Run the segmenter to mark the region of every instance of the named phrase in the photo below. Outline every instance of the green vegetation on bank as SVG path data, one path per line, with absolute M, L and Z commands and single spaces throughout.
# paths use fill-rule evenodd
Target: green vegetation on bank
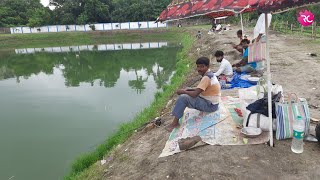
M 163 91 L 155 94 L 155 99 L 151 105 L 136 116 L 133 121 L 121 125 L 117 132 L 112 136 L 107 139 L 104 143 L 99 146 L 92 153 L 85 154 L 80 157 L 73 163 L 71 173 L 64 179 L 86 179 L 90 177 L 95 172 L 94 168 L 88 170 L 88 168 L 101 159 L 109 153 L 118 145 L 123 143 L 139 128 L 151 120 L 160 115 L 161 110 L 165 107 L 168 101 L 175 92 L 178 87 L 180 87 L 185 80 L 185 76 L 189 73 L 193 65 L 193 61 L 188 57 L 188 53 L 192 45 L 194 37 L 185 32 L 179 32 L 181 33 L 176 33 L 175 38 L 176 40 L 180 40 L 183 46 L 182 51 L 177 54 L 177 62 L 176 67 L 177 67 L 175 75 L 171 78 L 171 84 L 163 87 Z
M 95 32 L 72 32 L 50 33 L 28 34 L 0 34 L 0 49 L 25 48 L 33 48 L 50 47 L 57 46 L 86 45 L 92 45 L 112 43 L 148 42 L 157 41 L 165 41 L 170 42 L 175 40 L 178 33 L 177 29 L 174 28 L 172 29 L 143 30 L 132 31 L 128 32 L 129 31 L 105 32 L 107 31 Z

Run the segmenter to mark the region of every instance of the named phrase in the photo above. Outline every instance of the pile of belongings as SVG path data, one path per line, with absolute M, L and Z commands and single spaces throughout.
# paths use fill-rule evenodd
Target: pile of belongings
M 281 85 L 273 84 L 271 89 L 272 99 L 272 123 L 273 131 L 276 131 L 276 139 L 279 140 L 288 139 L 293 137 L 293 124 L 294 118 L 300 116 L 304 118 L 305 124 L 305 137 L 309 136 L 310 124 L 310 114 L 308 105 L 307 100 L 303 98 L 299 98 L 295 93 L 284 93 L 283 89 Z M 242 112 L 243 120 L 243 127 L 254 127 L 259 128 L 263 131 L 269 131 L 270 123 L 268 116 L 268 100 L 266 88 L 266 85 L 261 85 L 259 82 L 258 85 L 245 89 L 239 89 L 240 108 Z M 320 126 L 319 128 L 319 140 L 320 138 Z

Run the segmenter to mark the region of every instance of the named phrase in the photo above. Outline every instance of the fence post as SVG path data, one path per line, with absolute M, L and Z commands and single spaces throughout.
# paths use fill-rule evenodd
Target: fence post
M 291 24 L 291 32 L 293 32 L 293 24 Z
M 317 22 L 314 22 L 315 25 L 314 30 L 314 37 L 316 40 L 317 36 Z
M 301 24 L 301 33 L 303 36 L 303 26 Z
M 274 22 L 273 26 L 273 30 L 275 30 L 276 22 Z
M 315 22 L 313 22 L 312 25 L 312 29 L 311 38 L 314 38 L 314 26 Z
M 286 27 L 286 33 L 288 30 L 289 22 L 287 20 Z

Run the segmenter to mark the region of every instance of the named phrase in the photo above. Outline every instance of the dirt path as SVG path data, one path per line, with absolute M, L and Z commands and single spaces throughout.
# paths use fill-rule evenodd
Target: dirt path
M 163 127 L 159 127 L 148 132 L 139 132 L 134 135 L 124 144 L 118 147 L 110 156 L 114 159 L 102 166 L 98 163 L 94 165 L 95 173 L 85 178 L 92 179 L 207 179 L 319 179 L 320 175 L 320 148 L 318 144 L 314 143 L 306 143 L 304 154 L 298 155 L 291 152 L 290 147 L 291 141 L 276 141 L 275 148 L 271 148 L 266 145 L 236 146 L 202 146 L 165 158 L 158 158 L 170 134 L 165 131 Z M 271 66 L 273 77 L 273 81 L 282 85 L 285 91 L 290 92 L 295 92 L 298 96 L 307 98 L 311 107 L 312 116 L 319 119 L 320 115 L 319 109 L 320 103 L 320 82 L 318 73 L 320 69 L 319 48 L 320 50 L 320 44 L 308 43 L 309 39 L 305 39 L 297 38 L 271 33 Z M 222 35 L 210 35 L 204 34 L 204 37 L 196 43 L 190 55 L 197 56 L 197 48 L 200 48 L 200 55 L 204 56 L 208 56 L 214 51 L 219 49 L 225 51 L 227 59 L 233 62 L 240 57 L 238 53 L 230 48 L 230 45 L 223 45 L 227 42 L 239 42 L 235 37 L 236 30 L 232 30 Z M 167 115 L 171 108 L 169 107 L 162 118 L 167 125 L 173 117 Z M 317 58 L 307 56 L 306 53 L 313 52 L 319 53 Z M 193 84 L 193 78 L 189 78 L 187 82 L 186 86 Z M 219 65 L 215 64 L 211 69 L 217 69 Z M 223 93 L 225 94 L 236 93 L 232 91 Z M 193 33 L 196 34 L 196 28 Z

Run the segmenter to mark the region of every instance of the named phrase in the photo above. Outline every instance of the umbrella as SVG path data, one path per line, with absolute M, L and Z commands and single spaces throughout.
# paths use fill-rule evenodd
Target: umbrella
M 242 13 L 254 11 L 255 9 L 250 7 L 249 2 L 251 0 L 222 0 L 224 1 L 218 0 L 174 0 L 169 5 L 160 15 L 157 21 L 169 21 L 188 18 L 201 15 L 205 15 L 212 18 L 222 17 L 229 16 L 233 16 L 240 13 L 241 18 L 241 22 L 242 32 L 244 32 L 242 20 Z
M 221 17 L 222 16 L 250 11 L 257 10 L 260 12 L 265 13 L 265 23 L 266 43 L 267 47 L 266 52 L 267 72 L 268 90 L 268 110 L 270 125 L 269 129 L 270 133 L 270 146 L 273 146 L 272 113 L 271 83 L 270 59 L 269 56 L 269 44 L 268 19 L 267 13 L 273 13 L 273 14 L 287 11 L 294 8 L 301 7 L 314 4 L 320 4 L 320 0 L 221 0 L 173 0 L 165 10 L 159 15 L 158 21 L 167 21 L 186 18 L 202 15 L 213 14 L 214 16 L 218 16 L 222 13 Z
M 249 0 L 222 0 L 224 1 L 218 0 L 173 0 L 168 6 L 160 15 L 158 19 L 160 21 L 167 21 L 180 19 L 189 18 L 195 16 L 204 15 L 208 15 L 212 17 L 218 17 L 234 15 L 234 14 L 244 12 L 245 10 L 249 11 L 255 10 L 251 8 L 250 9 Z
M 212 17 L 231 16 L 235 14 L 248 12 L 252 11 L 257 10 L 263 13 L 278 13 L 286 11 L 295 8 L 309 5 L 319 3 L 319 0 L 173 0 L 168 6 L 160 15 L 156 21 L 169 21 L 181 19 L 188 18 L 201 15 L 208 15 Z

